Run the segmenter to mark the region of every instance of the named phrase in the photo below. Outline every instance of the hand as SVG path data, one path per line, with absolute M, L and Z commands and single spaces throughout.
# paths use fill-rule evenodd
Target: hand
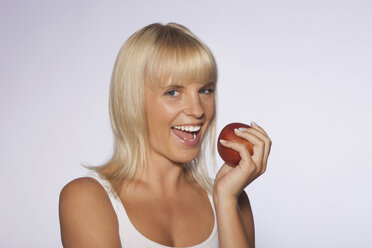
M 253 144 L 253 154 L 252 156 L 245 145 L 241 143 L 232 141 L 218 141 L 224 146 L 232 149 L 236 151 L 240 154 L 241 159 L 238 165 L 234 168 L 226 164 L 222 166 L 216 176 L 213 192 L 215 196 L 224 197 L 233 197 L 235 200 L 246 187 L 259 176 L 263 174 L 266 171 L 268 158 L 271 147 L 271 140 L 263 129 L 252 121 L 251 128 L 238 129 L 234 130 L 236 135 L 247 140 Z

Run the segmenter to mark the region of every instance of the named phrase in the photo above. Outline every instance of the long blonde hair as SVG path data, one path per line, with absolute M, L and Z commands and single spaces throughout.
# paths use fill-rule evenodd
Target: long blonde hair
M 116 60 L 111 79 L 109 105 L 111 123 L 114 136 L 114 148 L 112 157 L 108 162 L 94 169 L 115 185 L 126 179 L 132 179 L 138 164 L 146 164 L 146 142 L 148 142 L 148 135 L 146 125 L 145 103 L 144 98 L 145 82 L 156 83 L 163 83 L 171 81 L 198 82 L 217 82 L 217 68 L 215 60 L 209 48 L 185 27 L 179 24 L 171 23 L 164 25 L 157 23 L 146 26 L 133 34 L 122 46 Z M 210 193 L 212 189 L 212 184 L 209 177 L 205 157 L 205 150 L 208 140 L 211 149 L 211 153 L 214 157 L 215 135 L 215 115 L 214 115 L 197 157 L 183 166 L 203 189 Z

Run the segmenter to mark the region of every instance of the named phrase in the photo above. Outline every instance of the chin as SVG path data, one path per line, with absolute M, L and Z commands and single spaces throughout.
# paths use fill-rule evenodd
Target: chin
M 197 157 L 197 153 L 193 153 L 191 154 L 185 154 L 182 156 L 178 156 L 173 159 L 172 160 L 177 163 L 181 163 L 183 164 L 191 162 L 191 161 Z

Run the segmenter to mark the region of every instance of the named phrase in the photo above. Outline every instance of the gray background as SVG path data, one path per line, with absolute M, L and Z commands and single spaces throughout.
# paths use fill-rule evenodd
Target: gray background
M 60 247 L 58 215 L 58 194 L 66 182 L 87 173 L 81 164 L 98 164 L 109 158 L 113 146 L 108 114 L 108 92 L 110 76 L 117 53 L 121 45 L 133 32 L 152 22 L 177 22 L 185 25 L 209 45 L 216 57 L 219 67 L 218 132 L 226 124 L 233 121 L 248 122 L 254 120 L 265 128 L 274 142 L 268 172 L 247 188 L 255 215 L 257 247 L 309 248 L 314 247 L 372 247 L 371 227 L 372 159 L 370 148 L 372 118 L 371 84 L 372 28 L 371 1 L 294 0 L 232 1 L 49 1 L 4 1 L 0 3 L 1 53 L 0 64 L 0 154 L 1 173 L 0 178 L 0 247 Z

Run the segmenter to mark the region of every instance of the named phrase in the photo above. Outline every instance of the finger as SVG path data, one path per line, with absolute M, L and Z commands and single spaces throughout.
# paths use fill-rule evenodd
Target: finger
M 257 128 L 256 130 L 254 127 L 250 128 L 242 128 L 238 129 L 244 132 L 251 133 L 252 133 L 259 137 L 260 138 L 265 142 L 265 146 L 263 158 L 263 173 L 266 169 L 268 157 L 269 156 L 272 144 L 272 142 L 270 138 L 268 137 L 266 132 L 260 127 L 256 124 L 257 123 L 252 122 L 253 126 L 256 126 Z M 260 129 L 261 131 L 258 130 Z
M 264 137 L 268 137 L 268 136 L 264 129 L 257 125 L 256 123 L 252 122 L 251 121 L 251 126 L 245 127 L 240 127 L 239 129 L 246 131 L 246 130 L 250 130 L 254 132 L 254 133 L 259 135 L 260 136 Z
M 252 127 L 246 128 L 242 127 L 237 130 L 239 130 L 244 132 L 248 132 L 253 134 L 255 135 L 266 142 L 268 142 L 269 144 L 270 139 L 264 131 L 261 131 Z
M 241 163 L 243 161 L 246 162 L 248 164 L 255 164 L 249 151 L 246 145 L 242 143 L 233 141 L 221 140 L 220 141 L 220 142 L 223 146 L 234 150 L 239 153 L 239 154 L 241 158 L 241 162 L 239 164 L 243 164 Z
M 265 130 L 257 124 L 256 123 L 252 121 L 251 124 L 252 127 L 256 129 L 260 130 L 260 132 L 261 132 L 267 136 L 268 136 Z
M 253 134 L 257 137 L 264 141 L 265 145 L 265 155 L 268 155 L 270 150 L 271 144 L 272 143 L 270 138 L 261 132 L 253 128 L 239 128 L 238 130 L 243 132 L 242 135 L 244 135 L 244 133 L 249 133 Z M 236 134 L 239 136 L 241 135 Z
M 233 169 L 231 166 L 224 166 L 227 164 L 223 164 L 221 168 L 219 170 L 216 176 L 216 180 L 217 180 L 222 176 L 226 174 Z
M 265 148 L 265 141 L 261 139 L 261 138 L 250 132 L 246 131 L 242 131 L 239 129 L 235 129 L 234 131 L 236 135 L 249 141 L 253 146 L 253 155 L 252 157 L 254 161 L 263 161 L 264 152 Z
M 264 164 L 265 170 L 266 170 L 268 158 L 271 150 L 272 142 L 268 135 L 267 134 L 264 129 L 254 122 L 252 120 L 251 125 L 255 128 L 256 128 L 266 135 L 268 138 L 269 139 L 265 141 L 265 149 L 264 160 Z
M 270 148 L 270 144 L 267 142 L 271 141 L 265 136 L 264 137 L 265 140 L 263 140 L 259 137 L 252 133 L 250 127 L 249 129 L 250 131 L 245 131 L 237 130 L 235 131 L 236 135 L 242 138 L 246 139 L 253 144 L 253 153 L 252 158 L 257 164 L 260 171 L 260 175 L 264 173 L 266 171 L 267 165 L 267 158 L 269 154 Z M 260 137 L 264 134 L 260 133 Z

